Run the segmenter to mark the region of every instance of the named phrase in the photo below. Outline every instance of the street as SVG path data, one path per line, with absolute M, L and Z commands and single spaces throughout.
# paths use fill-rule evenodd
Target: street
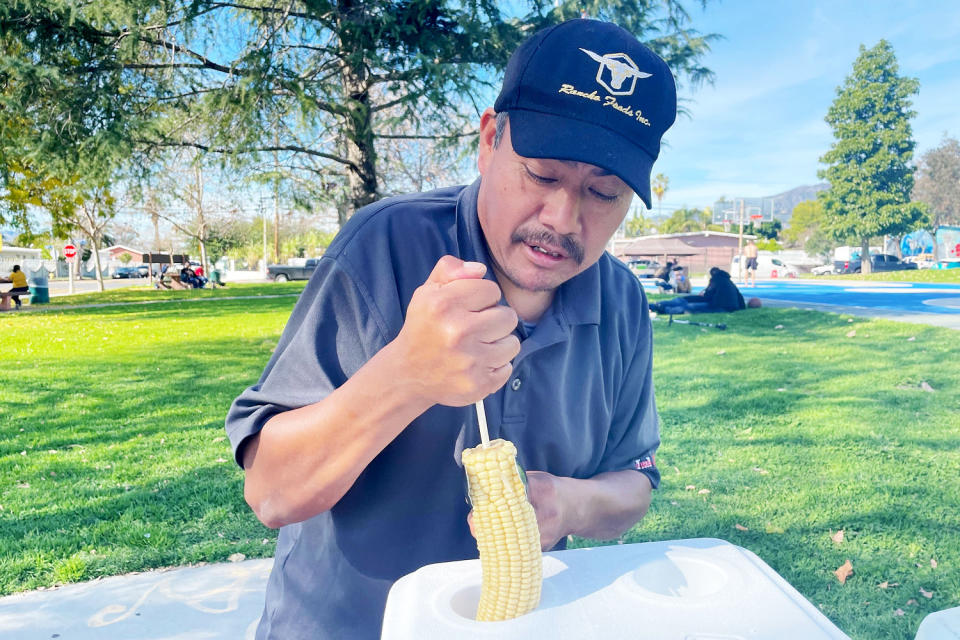
M 107 290 L 123 288 L 131 286 L 149 286 L 149 278 L 120 279 L 104 278 L 104 286 Z M 49 293 L 50 297 L 69 295 L 69 283 L 66 278 L 54 279 L 49 280 Z M 95 279 L 74 280 L 74 293 L 76 294 L 96 292 L 98 290 L 97 283 Z
M 255 271 L 227 271 L 222 274 L 223 280 L 228 283 L 244 282 L 249 283 L 264 283 L 269 282 L 262 273 Z M 104 281 L 105 289 L 110 290 L 135 286 L 150 287 L 150 278 L 114 279 L 105 276 Z M 59 296 L 69 295 L 69 283 L 66 278 L 61 278 L 49 281 L 49 294 L 51 298 Z M 97 282 L 93 279 L 74 280 L 74 294 L 97 292 Z

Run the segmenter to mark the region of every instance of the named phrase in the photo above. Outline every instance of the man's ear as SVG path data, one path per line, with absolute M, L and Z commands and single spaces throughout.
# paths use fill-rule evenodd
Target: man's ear
M 493 144 L 496 132 L 496 114 L 494 110 L 488 107 L 483 113 L 481 117 L 480 128 L 480 135 L 478 153 L 478 169 L 482 177 L 490 163 L 491 157 L 494 151 Z

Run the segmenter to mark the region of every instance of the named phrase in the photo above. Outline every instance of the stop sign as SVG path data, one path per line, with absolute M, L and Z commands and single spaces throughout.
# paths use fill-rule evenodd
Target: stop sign
M 64 248 L 64 256 L 69 259 L 75 258 L 77 254 L 77 250 L 75 246 L 71 244 L 67 244 Z

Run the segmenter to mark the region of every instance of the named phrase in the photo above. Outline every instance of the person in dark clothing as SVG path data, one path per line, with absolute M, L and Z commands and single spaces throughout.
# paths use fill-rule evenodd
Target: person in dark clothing
M 655 272 L 654 277 L 662 281 L 660 287 L 664 292 L 673 290 L 674 288 L 670 281 L 671 279 L 671 273 L 675 267 L 676 262 L 668 260 L 665 265 L 660 268 Z
M 714 266 L 710 271 L 710 280 L 707 287 L 698 295 L 688 295 L 657 303 L 650 303 L 650 309 L 658 313 L 677 315 L 688 313 L 731 312 L 745 309 L 746 305 L 743 297 L 727 272 Z
M 614 540 L 641 519 L 660 477 L 653 458 L 660 439 L 652 378 L 652 330 L 643 288 L 634 273 L 604 250 L 629 211 L 633 190 L 650 209 L 650 175 L 662 135 L 676 118 L 675 84 L 668 66 L 626 30 L 609 23 L 577 18 L 535 33 L 509 59 L 500 96 L 480 117 L 476 164 L 482 177 L 469 186 L 389 198 L 356 211 L 321 258 L 259 380 L 237 396 L 224 422 L 237 464 L 244 469 L 243 495 L 262 523 L 280 530 L 257 640 L 379 640 L 388 593 L 395 581 L 427 565 L 478 557 L 467 519 L 461 452 L 481 442 L 474 403 L 483 401 L 490 435 L 514 442 L 527 478 L 527 492 L 538 513 L 541 548 L 564 547 L 569 534 Z M 601 96 L 616 93 L 616 109 L 605 108 Z
M 206 278 L 199 277 L 189 263 L 186 263 L 180 271 L 180 279 L 181 283 L 191 286 L 193 288 L 202 288 L 206 282 Z
M 193 271 L 188 264 L 184 264 L 180 271 L 179 278 L 181 283 L 191 287 L 196 288 L 194 272 Z
M 668 260 L 665 265 L 656 271 L 654 277 L 665 280 L 665 281 L 669 281 L 671 272 L 676 263 L 673 261 Z

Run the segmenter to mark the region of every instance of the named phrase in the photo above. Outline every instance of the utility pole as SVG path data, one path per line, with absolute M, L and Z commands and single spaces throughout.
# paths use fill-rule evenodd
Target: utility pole
M 259 202 L 260 215 L 262 220 L 262 236 L 263 258 L 263 263 L 261 269 L 262 274 L 266 279 L 267 273 L 267 226 L 263 203 L 263 198 L 261 194 Z
M 741 197 L 740 205 L 739 226 L 738 249 L 739 260 L 738 261 L 738 278 L 741 283 L 743 282 L 743 277 L 744 267 L 743 263 L 744 259 L 743 254 L 743 238 L 744 216 L 744 199 Z

